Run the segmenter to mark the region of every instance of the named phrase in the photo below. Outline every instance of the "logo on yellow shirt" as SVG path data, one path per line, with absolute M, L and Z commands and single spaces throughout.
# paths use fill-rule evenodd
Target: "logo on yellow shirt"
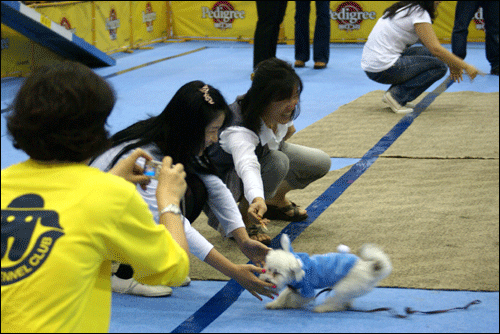
M 57 212 L 49 210 L 43 210 L 44 205 L 44 201 L 42 197 L 36 194 L 26 194 L 15 199 L 8 205 L 7 209 L 1 211 L 1 260 L 2 264 L 1 273 L 1 285 L 8 285 L 19 281 L 29 276 L 42 266 L 48 257 L 57 239 L 64 235 L 63 230 L 59 224 L 59 216 Z M 38 239 L 32 244 L 31 240 L 34 235 Z

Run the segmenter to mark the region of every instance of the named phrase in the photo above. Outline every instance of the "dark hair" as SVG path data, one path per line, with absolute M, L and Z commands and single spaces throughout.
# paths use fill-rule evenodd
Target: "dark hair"
M 147 119 L 140 121 L 113 135 L 111 139 L 113 147 L 132 140 L 138 141 L 125 146 L 113 160 L 111 166 L 115 164 L 123 154 L 133 149 L 152 143 L 157 145 L 163 155 L 172 157 L 174 163 L 181 163 L 187 168 L 192 167 L 195 162 L 195 158 L 203 147 L 205 140 L 205 131 L 207 126 L 214 121 L 221 111 L 225 114 L 224 126 L 230 122 L 230 110 L 223 96 L 217 89 L 200 81 L 192 81 L 182 86 L 175 94 L 159 116 L 151 116 Z M 205 86 L 209 87 L 206 93 L 201 90 Z
M 260 130 L 261 123 L 260 118 L 265 113 L 267 108 L 272 102 L 281 101 L 292 98 L 297 88 L 299 96 L 303 89 L 302 81 L 290 64 L 282 60 L 275 58 L 270 58 L 259 63 L 254 71 L 253 76 L 252 85 L 242 100 L 240 101 L 244 126 L 258 134 Z M 291 116 L 292 119 L 296 119 L 300 112 L 300 108 L 298 104 Z
M 108 148 L 110 143 L 108 133 L 105 127 L 107 119 L 116 101 L 115 94 L 112 88 L 106 81 L 84 65 L 75 62 L 66 61 L 53 65 L 43 66 L 31 74 L 24 82 L 14 101 L 12 114 L 7 117 L 7 126 L 8 132 L 12 139 L 14 147 L 27 153 L 32 159 L 44 161 L 56 160 L 60 161 L 81 162 Z
M 406 16 L 410 15 L 412 11 L 419 10 L 424 10 L 428 12 L 433 23 L 437 15 L 435 7 L 435 1 L 400 1 L 395 3 L 384 11 L 383 18 L 393 18 L 396 14 L 396 12 L 400 9 L 408 6 L 409 10 Z

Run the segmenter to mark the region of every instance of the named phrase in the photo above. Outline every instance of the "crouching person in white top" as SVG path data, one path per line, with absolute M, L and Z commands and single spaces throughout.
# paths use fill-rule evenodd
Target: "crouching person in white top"
M 445 76 L 449 66 L 452 79 L 460 83 L 464 70 L 472 80 L 478 74 L 478 70 L 450 52 L 441 45 L 432 27 L 435 18 L 438 5 L 441 1 L 401 1 L 394 4 L 385 10 L 383 16 L 377 21 L 364 46 L 362 55 L 361 66 L 369 78 L 379 83 L 391 85 L 383 97 L 383 101 L 396 113 L 408 113 L 413 112 L 413 105 L 409 103 L 414 100 L 433 84 L 440 79 Z M 411 46 L 419 41 L 425 46 Z
M 289 63 L 276 58 L 272 58 L 261 62 L 254 71 L 251 87 L 245 95 L 237 97 L 236 101 L 230 105 L 233 115 L 231 124 L 221 133 L 219 143 L 209 149 L 210 158 L 235 198 L 240 204 L 240 209 L 250 237 L 269 245 L 270 237 L 258 228 L 270 220 L 301 221 L 307 219 L 307 212 L 285 197 L 291 190 L 302 189 L 322 177 L 330 170 L 331 160 L 327 154 L 319 149 L 292 144 L 285 141 L 296 131 L 292 121 L 299 115 L 299 98 L 303 88 L 302 81 Z M 211 218 L 208 223 L 216 229 L 218 222 Z

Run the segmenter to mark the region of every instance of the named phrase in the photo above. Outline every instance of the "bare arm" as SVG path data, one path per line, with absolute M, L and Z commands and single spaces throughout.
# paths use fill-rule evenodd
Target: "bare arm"
M 187 186 L 185 179 L 186 175 L 183 165 L 181 164 L 172 165 L 172 159 L 168 156 L 163 159 L 156 193 L 159 212 L 169 205 L 173 204 L 179 207 L 180 206 L 180 202 L 186 190 Z M 175 241 L 189 254 L 189 247 L 186 238 L 182 218 L 180 215 L 169 212 L 167 212 L 160 215 L 159 222 L 165 226 L 172 236 Z
M 473 66 L 467 63 L 446 49 L 440 44 L 431 24 L 429 23 L 415 23 L 415 30 L 421 41 L 433 55 L 447 64 L 450 68 L 452 73 L 452 77 L 455 76 L 453 79 L 460 73 L 461 73 L 464 69 L 471 79 L 471 80 L 475 78 L 479 71 Z

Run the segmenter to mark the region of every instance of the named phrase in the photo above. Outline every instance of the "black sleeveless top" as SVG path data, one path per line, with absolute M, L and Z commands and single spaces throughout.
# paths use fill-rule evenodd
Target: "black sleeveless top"
M 222 180 L 224 180 L 228 172 L 234 169 L 234 163 L 232 155 L 223 150 L 218 141 L 207 149 L 207 154 L 212 163 Z M 235 126 L 240 126 L 244 127 L 243 123 L 243 119 L 241 111 L 241 107 L 240 103 L 244 96 L 244 95 L 237 97 L 236 101 L 229 106 L 232 114 L 232 122 L 226 127 Z M 265 150 L 260 141 L 255 150 L 256 155 L 259 160 L 264 154 Z M 221 129 L 221 133 L 222 131 L 225 129 Z

